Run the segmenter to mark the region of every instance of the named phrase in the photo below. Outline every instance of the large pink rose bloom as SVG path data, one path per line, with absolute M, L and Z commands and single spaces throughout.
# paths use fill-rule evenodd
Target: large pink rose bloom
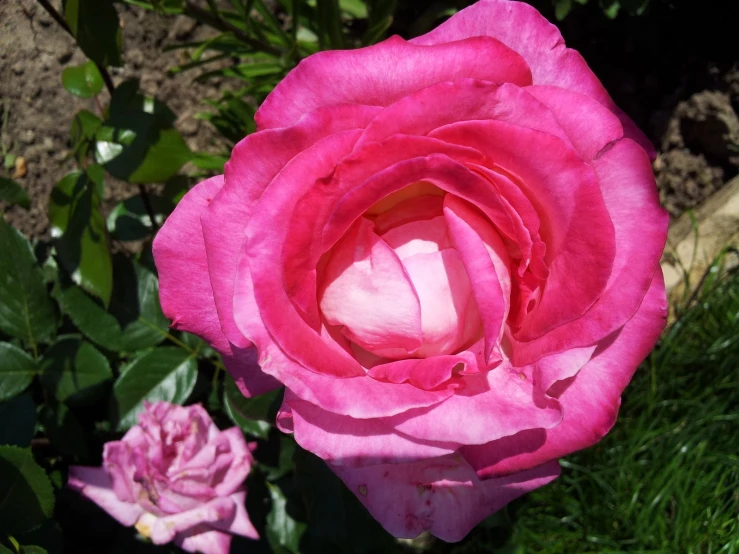
M 657 339 L 665 321 L 665 293 L 658 261 L 666 238 L 667 214 L 659 207 L 647 140 L 615 105 L 579 54 L 566 48 L 558 31 L 526 3 L 484 0 L 459 13 L 431 33 L 408 42 L 397 37 L 361 50 L 322 52 L 303 61 L 268 97 L 256 115 L 259 130 L 237 145 L 223 175 L 201 183 L 185 197 L 155 239 L 154 252 L 160 274 L 162 305 L 176 327 L 201 335 L 219 349 L 245 394 L 256 394 L 282 383 L 287 389 L 278 422 L 302 446 L 323 458 L 391 534 L 411 538 L 426 530 L 447 541 L 460 540 L 477 522 L 518 496 L 557 477 L 557 458 L 596 443 L 614 425 L 622 391 Z
M 233 533 L 254 539 L 259 538 L 245 510 L 246 491 L 244 483 L 253 463 L 251 451 L 238 427 L 222 431 L 217 428 L 204 408 L 199 405 L 183 407 L 160 402 L 147 405 L 138 422 L 121 440 L 105 443 L 103 467 L 70 466 L 68 485 L 97 504 L 123 525 L 132 526 L 155 544 L 173 542 L 189 552 L 200 552 L 204 554 L 228 554 Z

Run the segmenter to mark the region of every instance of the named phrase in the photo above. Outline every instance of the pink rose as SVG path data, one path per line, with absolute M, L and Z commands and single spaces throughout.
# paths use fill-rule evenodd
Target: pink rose
M 174 542 L 188 552 L 201 552 L 205 554 L 225 554 L 229 552 L 232 533 L 256 539 L 258 535 L 249 518 L 245 508 L 246 489 L 243 484 L 253 464 L 253 457 L 241 431 L 236 427 L 223 431 L 217 428 L 204 408 L 199 405 L 184 407 L 160 402 L 148 405 L 139 417 L 139 424 L 131 428 L 121 440 L 105 443 L 103 467 L 70 466 L 68 485 L 97 504 L 123 525 L 134 525 L 141 535 L 149 538 L 156 544 Z
M 660 207 L 649 160 L 652 146 L 611 99 L 578 53 L 566 48 L 558 31 L 529 5 L 505 0 L 481 0 L 426 35 L 408 42 L 396 36 L 364 50 L 321 52 L 306 59 L 275 88 L 256 115 L 259 130 L 237 145 L 223 175 L 201 183 L 184 198 L 154 241 L 163 308 L 177 327 L 203 336 L 219 349 L 246 394 L 260 393 L 281 382 L 287 387 L 278 424 L 302 446 L 323 458 L 390 533 L 412 538 L 425 529 L 448 542 L 461 539 L 477 522 L 516 497 L 557 477 L 557 458 L 596 443 L 614 425 L 622 391 L 659 336 L 667 311 L 659 260 L 666 237 L 667 215 Z

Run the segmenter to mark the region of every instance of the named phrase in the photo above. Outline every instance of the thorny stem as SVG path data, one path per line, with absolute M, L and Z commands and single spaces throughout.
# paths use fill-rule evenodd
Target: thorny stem
M 215 16 L 210 12 L 195 5 L 188 0 L 185 4 L 184 14 L 189 16 L 223 32 L 231 32 L 237 38 L 246 44 L 257 50 L 277 56 L 283 56 L 283 51 L 265 42 L 255 39 L 251 37 L 240 29 L 224 19 Z
M 50 3 L 49 0 L 36 0 L 64 30 L 74 38 L 74 35 L 71 29 L 65 20 Z M 106 87 L 111 96 L 115 88 L 111 77 L 106 68 L 96 63 L 96 65 L 102 77 Z

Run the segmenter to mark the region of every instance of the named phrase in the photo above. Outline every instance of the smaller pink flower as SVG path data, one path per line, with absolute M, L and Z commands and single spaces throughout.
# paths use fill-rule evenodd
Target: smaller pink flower
M 184 407 L 159 402 L 147 405 L 136 426 L 132 427 L 120 441 L 105 443 L 103 467 L 70 466 L 68 485 L 97 504 L 123 525 L 136 527 L 140 534 L 161 545 L 172 541 L 186 551 L 207 554 L 228 554 L 233 533 L 255 539 L 258 535 L 249 518 L 245 508 L 246 491 L 244 482 L 254 463 L 250 448 L 237 426 L 221 432 L 201 405 Z

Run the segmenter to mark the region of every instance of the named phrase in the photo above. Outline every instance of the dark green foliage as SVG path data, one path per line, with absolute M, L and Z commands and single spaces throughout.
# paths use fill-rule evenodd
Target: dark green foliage
M 121 30 L 118 17 L 112 0 L 65 0 L 63 6 L 66 21 L 79 46 L 88 57 L 96 63 L 102 66 L 113 65 L 117 66 L 121 64 L 120 50 L 121 46 Z
M 100 72 L 95 63 L 90 61 L 78 66 L 65 68 L 62 73 L 62 83 L 65 89 L 75 96 L 86 98 L 92 97 L 98 94 L 102 91 L 104 83 Z
M 100 210 L 100 195 L 102 187 L 102 179 L 93 180 L 92 165 L 86 172 L 72 172 L 63 178 L 51 192 L 49 208 L 49 220 L 58 262 L 81 288 L 100 299 L 105 305 L 109 304 L 113 286 L 112 265 L 108 245 L 106 225 Z
M 8 178 L 0 177 L 0 200 L 11 205 L 16 204 L 26 209 L 30 209 L 30 202 L 26 191 L 16 182 Z
M 10 533 L 23 533 L 41 525 L 52 514 L 54 503 L 54 498 L 51 484 L 43 469 L 34 460 L 31 450 L 12 446 L 0 446 L 0 528 Z
M 0 215 L 0 299 L 0 331 L 21 340 L 35 352 L 38 344 L 50 340 L 55 333 L 57 322 L 57 314 L 44 286 L 42 274 L 28 240 L 5 222 L 4 218 Z

